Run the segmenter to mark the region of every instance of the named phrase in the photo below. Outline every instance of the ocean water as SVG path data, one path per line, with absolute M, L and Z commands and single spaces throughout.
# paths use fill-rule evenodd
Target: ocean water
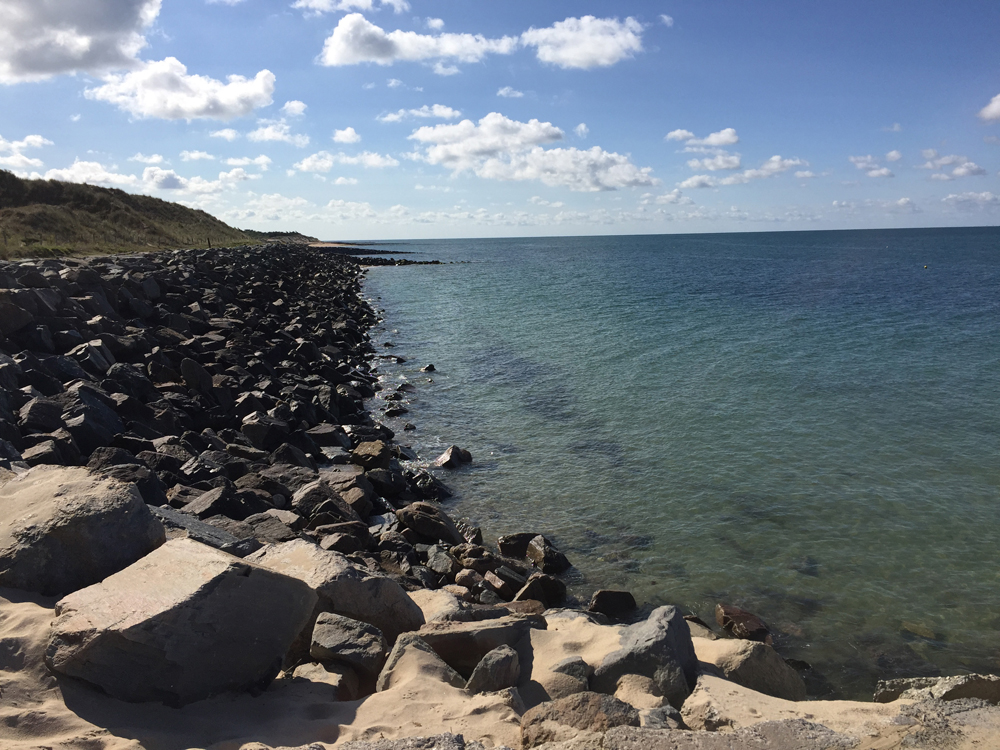
M 647 607 L 671 602 L 711 622 L 717 601 L 753 610 L 771 626 L 782 655 L 808 662 L 807 683 L 812 696 L 869 698 L 878 678 L 1000 670 L 1000 228 L 437 241 L 383 246 L 444 265 L 371 268 L 364 292 L 385 315 L 372 337 L 381 353 L 405 357 L 406 363 L 379 360 L 385 393 L 402 381 L 415 384 L 404 418 L 385 420 L 428 463 L 452 442 L 471 449 L 475 463 L 445 477 L 455 494 L 447 510 L 480 524 L 488 538 L 525 529 L 547 534 L 574 561 L 571 590 L 582 598 L 598 587 L 627 588 Z M 418 427 L 404 434 L 404 419 Z

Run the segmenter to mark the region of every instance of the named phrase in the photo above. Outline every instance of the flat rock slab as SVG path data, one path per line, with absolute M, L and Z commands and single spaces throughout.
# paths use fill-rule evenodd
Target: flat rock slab
M 857 740 L 802 719 L 798 720 L 764 722 L 752 728 L 730 733 L 694 732 L 674 729 L 658 730 L 621 727 L 612 729 L 605 734 L 602 745 L 604 750 L 850 750 L 857 747 Z
M 101 582 L 67 596 L 56 605 L 56 615 L 45 657 L 46 664 L 55 672 L 85 680 L 117 698 L 131 702 L 160 701 L 177 707 L 221 692 L 264 688 L 277 673 L 283 656 L 311 616 L 317 595 L 304 583 L 187 539 L 174 539 L 131 566 Z
M 135 485 L 96 475 L 83 468 L 39 466 L 0 486 L 0 585 L 51 595 L 64 595 L 95 583 L 130 565 L 163 544 L 165 537 L 163 525 L 150 512 Z

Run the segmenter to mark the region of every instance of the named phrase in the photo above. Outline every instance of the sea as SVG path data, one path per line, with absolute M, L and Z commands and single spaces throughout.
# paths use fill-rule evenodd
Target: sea
M 427 466 L 451 443 L 471 450 L 473 464 L 441 475 L 455 494 L 444 507 L 481 527 L 487 539 L 522 530 L 543 533 L 571 558 L 570 592 L 584 601 L 598 588 L 628 589 L 645 609 L 670 603 L 713 624 L 717 602 L 754 611 L 771 627 L 776 649 L 802 672 L 812 697 L 870 699 L 877 679 L 1000 671 L 1000 227 L 982 228 L 410 241 L 376 248 L 412 260 L 440 260 L 441 264 L 369 268 L 363 292 L 383 317 L 372 333 L 383 389 L 371 405 L 377 414 L 400 384 L 416 386 L 402 403 L 409 413 L 385 421 Z

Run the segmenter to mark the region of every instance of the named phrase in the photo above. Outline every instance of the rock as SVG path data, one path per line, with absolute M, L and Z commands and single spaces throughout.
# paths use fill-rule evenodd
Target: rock
M 526 558 L 528 544 L 537 534 L 533 532 L 521 532 L 502 536 L 497 539 L 497 547 L 502 555 L 513 558 Z
M 66 462 L 59 447 L 55 441 L 47 440 L 39 443 L 26 449 L 22 452 L 22 460 L 30 466 L 55 465 L 61 465 Z
M 392 453 L 388 445 L 382 440 L 361 442 L 353 451 L 351 455 L 353 462 L 367 469 L 388 469 L 392 457 Z
M 338 701 L 354 701 L 361 697 L 360 683 L 356 673 L 348 665 L 335 663 L 331 664 L 322 664 L 310 663 L 297 666 L 293 672 L 293 677 L 330 685 L 334 690 L 332 699 Z
M 222 692 L 262 689 L 277 675 L 283 655 L 309 618 L 317 597 L 300 581 L 251 564 L 188 539 L 174 539 L 131 566 L 94 585 L 71 594 L 59 602 L 45 661 L 51 670 L 89 682 L 114 697 L 130 702 L 161 701 L 175 707 Z
M 672 606 L 663 606 L 654 610 L 646 621 L 623 628 L 621 632 L 620 649 L 607 655 L 596 669 L 591 681 L 592 690 L 613 695 L 623 674 L 637 674 L 652 678 L 657 687 L 673 706 L 679 707 L 695 685 L 698 665 L 688 626 L 677 608 Z
M 458 688 L 463 688 L 467 682 L 439 656 L 417 633 L 407 633 L 400 636 L 388 657 L 376 685 L 377 692 L 383 692 L 416 676 L 440 681 Z
M 560 742 L 577 739 L 584 733 L 602 734 L 617 726 L 639 726 L 639 715 L 636 709 L 610 695 L 588 692 L 584 692 L 541 704 L 527 711 L 522 718 L 521 727 L 522 746 L 525 750 L 551 742 Z
M 161 545 L 165 539 L 164 527 L 151 513 L 134 486 L 93 475 L 83 468 L 37 467 L 0 487 L 0 585 L 52 595 L 63 595 L 97 582 L 135 562 Z
M 422 611 L 425 622 L 454 619 L 463 610 L 462 601 L 458 595 L 443 589 L 434 590 L 426 589 L 418 589 L 407 593 Z
M 478 622 L 433 622 L 425 624 L 418 632 L 421 638 L 453 668 L 461 674 L 470 675 L 485 655 L 499 646 L 506 645 L 515 648 L 520 641 L 527 636 L 532 628 L 545 628 L 545 623 L 543 618 L 510 615 L 494 619 Z
M 217 515 L 224 515 L 235 520 L 244 520 L 250 516 L 268 511 L 270 506 L 252 494 L 237 491 L 231 484 L 225 484 L 203 494 L 193 501 L 184 506 L 183 511 L 204 520 Z
M 156 474 L 143 465 L 131 464 L 122 464 L 115 466 L 110 466 L 100 472 L 105 476 L 116 479 L 122 482 L 135 484 L 144 502 L 148 505 L 157 506 L 168 504 L 167 488 Z
M 11 336 L 27 326 L 34 321 L 34 316 L 28 311 L 14 304 L 5 292 L 0 295 L 0 333 L 7 337 Z
M 369 624 L 331 613 L 321 613 L 318 617 L 312 633 L 310 656 L 321 663 L 338 662 L 346 664 L 356 671 L 364 683 L 368 682 L 373 686 L 388 656 L 389 647 L 380 630 Z
M 470 463 L 472 460 L 471 452 L 456 445 L 452 445 L 434 461 L 434 465 L 439 467 L 452 469 L 457 468 L 463 464 Z
M 743 639 L 761 642 L 770 645 L 772 641 L 768 627 L 758 616 L 734 606 L 718 603 L 716 607 L 715 614 L 718 625 L 735 637 Z
M 514 601 L 536 600 L 541 602 L 548 608 L 559 606 L 566 600 L 566 584 L 553 576 L 541 573 L 533 573 L 527 580 L 524 586 L 514 595 Z
M 599 590 L 593 594 L 587 611 L 602 613 L 617 620 L 634 611 L 637 607 L 636 601 L 631 593 L 627 591 Z
M 64 426 L 62 415 L 63 411 L 62 405 L 57 400 L 46 398 L 34 398 L 22 407 L 19 412 L 19 420 L 22 431 L 40 433 L 50 433 Z
M 432 372 L 436 371 L 436 369 L 434 365 L 432 363 L 420 368 L 420 372 Z
M 488 692 L 495 692 L 516 686 L 520 677 L 520 664 L 517 652 L 508 645 L 501 645 L 487 653 L 475 668 L 466 685 L 466 690 L 473 694 Z
M 952 701 L 962 699 L 977 699 L 996 705 L 1000 704 L 1000 675 L 967 674 L 949 677 L 898 679 L 878 682 L 874 698 L 875 702 L 886 703 L 902 698 L 912 700 L 922 700 L 931 699 L 945 701 Z
M 621 677 L 618 682 L 615 697 L 638 709 L 644 710 L 659 708 L 667 704 L 665 699 L 651 678 L 640 675 L 626 674 Z
M 442 541 L 450 545 L 464 544 L 465 540 L 451 519 L 440 508 L 424 502 L 417 502 L 396 511 L 397 518 L 406 527 L 429 539 Z
M 150 511 L 164 524 L 168 539 L 181 538 L 188 538 L 214 548 L 241 558 L 245 557 L 261 548 L 261 544 L 256 538 L 240 538 L 222 529 L 199 520 L 191 515 L 166 506 L 150 507 Z
M 740 685 L 764 694 L 790 701 L 800 701 L 806 699 L 806 688 L 801 676 L 778 655 L 771 646 L 754 641 L 723 639 L 711 640 L 699 638 L 693 641 L 698 660 L 717 666 L 726 678 Z
M 526 551 L 526 556 L 545 574 L 558 574 L 564 572 L 572 566 L 564 554 L 557 550 L 553 544 L 542 535 L 537 535 L 529 541 Z
M 693 732 L 675 728 L 656 728 L 651 725 L 647 728 L 617 727 L 610 730 L 602 738 L 602 750 L 850 750 L 859 746 L 856 739 L 833 731 L 821 725 L 800 719 L 794 720 L 765 722 L 752 727 L 733 732 L 720 733 L 712 732 Z
M 391 645 L 402 632 L 417 630 L 424 623 L 422 611 L 393 579 L 380 576 L 373 576 L 356 568 L 341 554 L 323 549 L 302 539 L 275 545 L 268 545 L 246 559 L 303 581 L 313 588 L 319 596 L 318 608 L 368 623 L 379 629 Z
M 337 492 L 324 480 L 317 480 L 303 486 L 292 495 L 291 505 L 294 510 L 301 515 L 308 518 L 322 511 L 336 518 L 326 523 L 351 522 L 362 522 L 361 518 L 355 510 L 343 500 Z

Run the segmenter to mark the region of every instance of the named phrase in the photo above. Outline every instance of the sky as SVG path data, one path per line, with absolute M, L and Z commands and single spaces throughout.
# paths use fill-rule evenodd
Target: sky
M 198 207 L 240 228 L 302 232 L 330 240 L 701 232 L 1000 225 L 1000 4 L 996 0 L 950 3 L 909 0 L 776 1 L 756 3 L 735 0 L 484 2 L 465 0 L 0 0 L 0 167 L 25 177 L 67 180 L 120 188 Z

